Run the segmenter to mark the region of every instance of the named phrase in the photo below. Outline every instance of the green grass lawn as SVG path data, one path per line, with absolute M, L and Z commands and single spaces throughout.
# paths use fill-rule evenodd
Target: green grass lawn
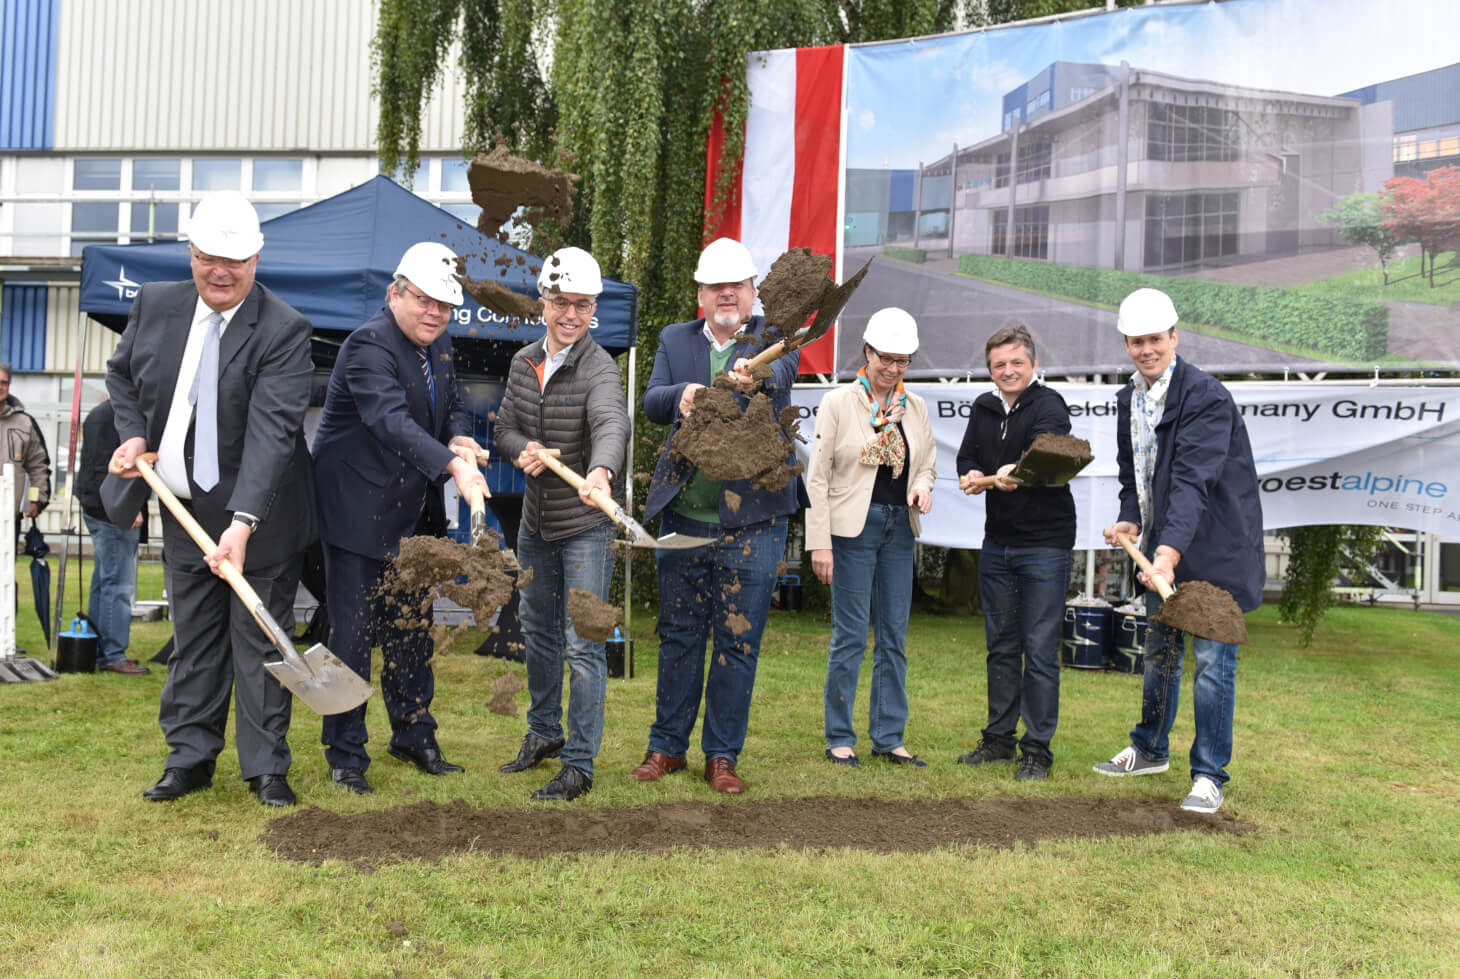
M 1434 288 L 1430 286 L 1429 275 L 1420 276 L 1420 259 L 1418 255 L 1392 262 L 1389 266 L 1389 284 L 1385 285 L 1383 272 L 1375 259 L 1374 267 L 1294 287 L 1292 291 L 1315 295 L 1337 300 L 1362 301 L 1380 301 L 1389 300 L 1444 305 L 1460 302 L 1460 253 L 1452 251 L 1440 254 L 1435 265 Z
M 271 818 L 241 783 L 230 738 L 212 788 L 168 805 L 144 803 L 139 792 L 159 776 L 165 750 L 155 717 L 163 676 L 67 675 L 57 682 L 0 688 L 0 976 L 313 976 L 1286 975 L 1456 974 L 1460 967 L 1460 618 L 1395 609 L 1337 608 L 1324 619 L 1307 651 L 1268 606 L 1253 615 L 1238 674 L 1235 756 L 1225 809 L 1258 830 L 1245 836 L 1175 833 L 1114 840 L 1060 840 L 1006 850 L 960 846 L 929 853 L 887 855 L 845 850 L 829 838 L 822 849 L 569 855 L 531 861 L 474 854 L 360 870 L 337 862 L 314 867 L 278 860 L 257 839 Z M 1046 784 L 1015 783 L 1009 766 L 992 773 L 953 763 L 976 743 L 985 705 L 981 620 L 914 616 L 909 638 L 910 748 L 932 763 L 920 772 L 880 765 L 848 771 L 822 759 L 821 688 L 829 626 L 817 613 L 773 614 L 763 652 L 742 772 L 750 788 L 741 800 L 715 798 L 698 778 L 678 775 L 645 787 L 627 776 L 644 751 L 655 698 L 652 612 L 634 615 L 639 676 L 609 683 L 605 737 L 593 792 L 580 802 L 592 810 L 680 800 L 729 804 L 786 797 L 859 796 L 912 799 L 1120 795 L 1177 801 L 1189 787 L 1185 754 L 1192 732 L 1187 678 L 1170 773 L 1139 779 L 1104 779 L 1089 768 L 1124 745 L 1139 703 L 1137 677 L 1065 671 L 1054 775 Z M 504 810 L 503 819 L 533 819 L 528 796 L 555 768 L 505 777 L 495 767 L 514 756 L 526 722 L 485 711 L 493 680 L 516 665 L 473 656 L 470 634 L 439 659 L 436 710 L 445 754 L 468 767 L 466 775 L 431 780 L 383 756 L 388 729 L 379 696 L 370 701 L 375 795 L 352 797 L 328 784 L 316 717 L 296 702 L 291 780 L 304 803 L 350 814 L 429 799 Z M 169 634 L 165 621 L 134 628 L 134 651 L 144 660 Z M 22 562 L 21 645 L 40 650 Z M 865 727 L 867 668 L 856 708 Z

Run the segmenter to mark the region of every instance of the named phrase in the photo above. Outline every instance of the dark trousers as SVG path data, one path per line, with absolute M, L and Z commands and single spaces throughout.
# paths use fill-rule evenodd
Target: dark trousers
M 429 711 L 434 694 L 434 676 L 430 663 L 433 646 L 428 627 L 402 628 L 395 625 L 401 610 L 378 595 L 379 583 L 388 563 L 323 544 L 330 627 L 329 649 L 368 682 L 371 678 L 371 649 L 378 644 L 382 651 L 381 691 L 392 728 L 392 745 L 416 751 L 438 748 L 435 736 L 437 724 Z M 368 741 L 365 719 L 365 704 L 351 711 L 323 717 L 322 740 L 329 767 L 367 769 L 371 760 L 364 747 Z

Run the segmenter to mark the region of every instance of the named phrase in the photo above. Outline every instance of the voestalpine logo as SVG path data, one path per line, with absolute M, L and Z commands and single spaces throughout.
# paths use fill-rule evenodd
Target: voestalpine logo
M 105 285 L 116 288 L 118 300 L 133 300 L 137 296 L 140 284 L 130 280 L 126 275 L 124 266 L 120 266 L 118 278 L 114 280 L 104 280 Z

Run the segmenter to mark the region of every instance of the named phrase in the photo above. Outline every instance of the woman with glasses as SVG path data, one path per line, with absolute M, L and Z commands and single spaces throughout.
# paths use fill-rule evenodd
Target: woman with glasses
M 936 447 L 924 399 L 906 391 L 902 380 L 919 343 L 914 317 L 891 306 L 872 314 L 863 335 L 865 363 L 854 382 L 827 392 L 818 409 L 808 489 L 811 504 L 806 516 L 806 537 L 814 572 L 832 591 L 832 635 L 825 688 L 825 756 L 835 764 L 856 767 L 853 705 L 870 622 L 875 633 L 868 722 L 873 756 L 897 765 L 926 766 L 903 745 L 907 714 L 905 640 L 912 596 L 914 540 L 920 530 L 920 515 L 930 511 Z

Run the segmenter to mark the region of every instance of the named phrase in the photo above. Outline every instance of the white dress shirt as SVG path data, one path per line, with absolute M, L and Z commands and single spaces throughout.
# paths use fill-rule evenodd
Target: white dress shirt
M 178 379 L 158 450 L 158 458 L 154 469 L 164 482 L 180 499 L 191 499 L 191 494 L 185 452 L 185 439 L 194 411 L 188 396 L 199 365 L 207 322 L 214 312 L 199 296 L 181 363 Z M 219 336 L 220 341 L 241 303 L 221 313 L 223 321 Z

